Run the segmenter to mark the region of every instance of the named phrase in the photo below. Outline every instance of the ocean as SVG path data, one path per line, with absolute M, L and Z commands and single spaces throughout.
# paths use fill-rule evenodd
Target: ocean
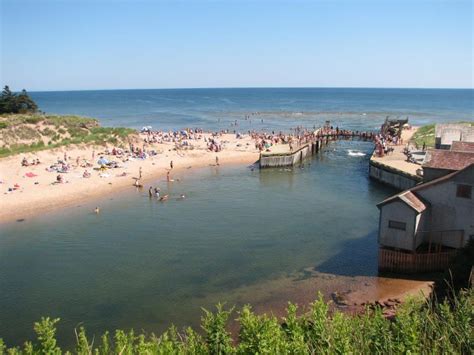
M 246 131 L 251 130 L 287 130 L 298 125 L 309 127 L 321 125 L 328 119 L 334 124 L 349 129 L 378 129 L 385 118 L 408 117 L 412 124 L 420 125 L 433 122 L 473 120 L 474 107 L 474 90 L 463 89 L 392 89 L 297 88 L 245 88 L 240 89 L 188 89 L 142 90 L 75 91 L 67 92 L 34 92 L 30 95 L 39 105 L 40 109 L 48 113 L 73 114 L 98 118 L 105 126 L 123 126 L 137 128 L 145 126 L 168 130 L 189 127 L 197 127 L 215 130 L 226 129 Z M 243 120 L 246 114 L 259 113 L 249 120 Z M 238 126 L 229 126 L 238 119 Z
M 172 324 L 197 326 L 203 307 L 210 308 L 218 302 L 240 305 L 265 298 L 268 289 L 277 290 L 288 279 L 298 278 L 309 269 L 336 277 L 377 276 L 377 253 L 378 203 L 396 191 L 369 180 L 368 175 L 368 160 L 373 148 L 373 143 L 355 140 L 330 143 L 321 153 L 296 168 L 260 170 L 244 166 L 212 167 L 193 170 L 192 174 L 182 173 L 180 183 L 168 184 L 159 178 L 151 183 L 172 196 L 166 204 L 149 199 L 146 192 L 130 190 L 16 222 L 2 224 L 0 231 L 0 334 L 9 345 L 18 344 L 33 336 L 33 322 L 44 316 L 61 317 L 59 336 L 63 345 L 74 342 L 73 328 L 83 324 L 96 338 L 106 329 L 131 328 L 159 333 Z M 287 130 L 298 125 L 309 127 L 318 126 L 328 120 L 339 127 L 359 130 L 378 129 L 386 117 L 409 117 L 410 123 L 418 125 L 430 122 L 473 120 L 473 90 L 333 89 L 190 89 L 186 90 L 133 90 L 31 93 L 42 110 L 50 113 L 75 114 L 98 118 L 103 125 L 136 127 L 151 126 L 157 129 L 175 129 L 187 127 L 238 130 Z M 98 204 L 103 212 L 98 216 L 89 212 Z M 174 199 L 182 193 L 188 197 L 183 202 Z

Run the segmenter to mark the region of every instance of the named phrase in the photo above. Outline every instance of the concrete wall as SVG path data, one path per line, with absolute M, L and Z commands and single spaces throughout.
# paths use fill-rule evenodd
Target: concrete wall
M 385 166 L 381 165 L 375 165 L 370 161 L 369 168 L 369 176 L 374 179 L 378 181 L 401 190 L 409 189 L 415 186 L 419 181 L 402 174 L 402 173 Z
M 462 198 L 456 196 L 457 188 L 457 184 L 466 184 L 474 187 L 474 169 L 469 169 L 457 175 L 452 179 L 443 183 L 436 184 L 428 188 L 417 191 L 417 194 L 431 203 L 431 214 L 430 219 L 427 224 L 431 227 L 428 229 L 434 231 L 449 230 L 464 230 L 464 244 L 466 244 L 472 235 L 474 239 L 474 191 L 473 189 L 471 199 Z M 457 238 L 454 240 L 443 240 L 443 244 L 453 247 L 459 247 L 459 242 Z
M 304 146 L 292 153 L 286 154 L 277 155 L 265 154 L 261 154 L 259 162 L 260 168 L 280 167 L 287 166 L 292 166 L 300 162 L 308 157 L 312 155 L 312 148 L 311 144 L 309 144 Z
M 391 247 L 407 250 L 414 250 L 414 235 L 417 222 L 419 223 L 419 217 L 417 221 L 417 215 L 415 211 L 404 203 L 398 200 L 396 200 L 381 207 L 380 214 L 379 242 L 382 246 Z M 406 223 L 406 229 L 405 231 L 397 229 L 389 228 L 389 220 Z M 418 245 L 415 245 L 415 250 L 416 248 Z
M 467 142 L 474 142 L 474 127 L 470 127 L 472 128 L 469 130 L 464 130 L 462 134 L 462 141 Z
M 435 149 L 450 149 L 452 141 L 458 140 L 462 141 L 473 142 L 474 140 L 474 127 L 472 127 L 467 124 L 436 124 L 435 129 Z
M 445 128 L 441 134 L 441 146 L 451 146 L 453 141 L 460 141 L 461 139 L 461 130 L 454 128 Z

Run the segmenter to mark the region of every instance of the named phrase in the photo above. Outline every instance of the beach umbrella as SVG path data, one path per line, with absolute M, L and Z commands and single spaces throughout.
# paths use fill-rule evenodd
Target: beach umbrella
M 106 165 L 110 162 L 105 158 L 101 157 L 98 161 L 97 163 L 100 165 Z

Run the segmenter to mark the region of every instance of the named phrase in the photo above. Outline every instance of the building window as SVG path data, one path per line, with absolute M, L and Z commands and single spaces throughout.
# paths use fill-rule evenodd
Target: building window
M 469 185 L 466 185 L 461 184 L 457 185 L 457 190 L 456 195 L 457 197 L 471 199 L 472 189 L 473 188 Z
M 396 229 L 405 231 L 406 229 L 406 223 L 397 221 L 389 220 L 389 228 L 394 229 Z

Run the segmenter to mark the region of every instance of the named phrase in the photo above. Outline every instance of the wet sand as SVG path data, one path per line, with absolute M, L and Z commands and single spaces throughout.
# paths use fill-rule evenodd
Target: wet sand
M 367 306 L 376 302 L 383 303 L 393 299 L 402 304 L 408 298 L 415 297 L 428 298 L 431 294 L 434 281 L 408 279 L 403 277 L 399 278 L 370 276 L 346 276 L 317 272 L 312 267 L 297 275 L 288 276 L 266 281 L 260 284 L 249 286 L 234 290 L 232 300 L 237 306 L 237 311 L 243 304 L 251 304 L 253 311 L 257 314 L 267 314 L 281 318 L 286 316 L 286 310 L 290 302 L 298 305 L 299 315 L 310 311 L 311 304 L 317 299 L 320 292 L 325 301 L 330 303 L 330 310 L 353 314 L 363 313 Z M 234 321 L 229 324 L 232 332 L 238 332 L 238 324 Z M 342 304 L 336 301 L 334 295 L 342 296 Z M 221 297 L 225 300 L 227 298 L 224 292 Z

